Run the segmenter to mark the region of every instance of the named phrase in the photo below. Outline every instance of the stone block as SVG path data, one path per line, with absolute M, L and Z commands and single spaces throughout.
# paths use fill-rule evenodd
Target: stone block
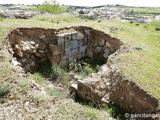
M 93 57 L 93 51 L 90 47 L 88 50 L 87 48 L 87 56 L 91 58 Z
M 82 46 L 81 48 L 80 46 L 79 52 L 81 53 L 85 53 L 87 49 L 87 46 Z
M 57 40 L 58 46 L 60 46 L 64 47 L 64 36 L 60 35 L 57 35 Z
M 85 30 L 86 35 L 89 37 L 90 33 L 90 31 L 89 30 Z
M 64 39 L 67 40 L 71 40 L 72 39 L 71 36 L 72 36 L 71 33 L 64 33 L 63 36 L 64 34 Z
M 66 58 L 70 58 L 68 57 L 72 56 L 72 51 L 67 51 L 69 52 L 65 52 L 65 54 Z
M 71 84 L 69 90 L 70 90 L 70 94 L 75 95 L 77 94 L 77 90 L 78 88 L 77 84 Z
M 66 40 L 65 38 L 65 52 L 72 50 L 71 49 L 71 41 L 70 40 Z
M 81 53 L 81 58 L 86 57 L 86 53 L 84 52 L 85 53 Z
M 110 42 L 106 42 L 106 47 L 109 48 L 111 47 L 109 43 Z
M 61 55 L 61 60 L 66 60 L 67 58 L 64 54 L 62 57 Z
M 71 45 L 70 45 L 72 49 L 74 49 L 78 48 L 78 40 L 72 40 L 71 43 Z
M 83 45 L 83 39 L 79 39 L 81 40 L 78 40 L 78 47 L 82 47 Z
M 72 33 L 72 40 L 78 40 L 78 32 L 76 31 Z
M 79 40 L 84 39 L 84 35 L 80 32 L 78 32 L 78 38 Z
M 101 46 L 101 47 L 105 45 L 105 41 L 104 40 L 100 40 L 99 42 L 99 46 Z
M 87 45 L 88 43 L 88 42 L 87 38 L 84 38 L 83 41 L 83 45 Z
M 106 58 L 108 58 L 110 50 L 109 52 L 109 49 L 105 49 L 104 52 L 103 56 Z
M 100 47 L 96 47 L 95 50 L 96 55 L 97 54 L 101 52 L 102 50 L 102 48 Z
M 70 56 L 68 59 L 70 64 L 71 63 L 74 61 L 73 56 Z
M 72 55 L 74 56 L 78 54 L 78 48 L 73 50 L 72 51 Z

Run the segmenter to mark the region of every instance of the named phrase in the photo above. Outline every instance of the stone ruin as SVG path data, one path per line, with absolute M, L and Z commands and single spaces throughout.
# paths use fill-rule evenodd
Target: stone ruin
M 64 66 L 76 61 L 80 61 L 87 57 L 90 61 L 95 60 L 99 61 L 100 60 L 107 62 L 108 57 L 119 49 L 122 43 L 118 39 L 110 37 L 110 36 L 100 31 L 88 27 L 80 26 L 79 27 L 75 27 L 59 29 L 58 30 L 54 29 L 32 28 L 18 28 L 10 32 L 7 38 L 7 42 L 8 51 L 12 54 L 13 58 L 12 63 L 20 66 L 27 72 L 34 72 L 43 61 L 49 61 L 52 65 L 56 64 L 60 66 Z M 98 103 L 107 103 L 117 104 L 130 112 L 137 113 L 156 113 L 160 112 L 160 103 L 157 99 L 150 95 L 142 88 L 134 83 L 123 76 L 118 73 L 120 73 L 116 67 L 108 66 L 106 64 L 101 67 L 98 73 L 95 73 L 88 77 L 84 79 L 78 79 L 77 84 L 72 84 L 70 87 L 71 92 L 77 95 L 81 98 L 88 101 L 92 101 Z
M 108 56 L 113 53 L 118 49 L 120 48 L 120 46 L 121 42 L 118 40 L 107 35 L 102 32 L 94 30 L 88 27 L 75 27 L 71 28 L 66 28 L 57 30 L 53 29 L 33 28 L 19 28 L 10 32 L 10 33 L 7 38 L 9 51 L 17 60 L 19 62 L 26 72 L 34 72 L 38 67 L 40 63 L 44 61 L 49 60 L 52 65 L 56 64 L 62 66 L 67 65 L 75 61 L 79 61 L 86 57 L 90 58 L 91 60 L 94 59 L 102 59 L 103 61 L 107 60 Z
M 143 114 L 141 113 L 150 114 L 159 114 L 160 112 L 160 101 L 151 95 L 146 92 L 143 88 L 130 80 L 129 80 L 120 74 L 119 70 L 115 67 L 109 67 L 105 65 L 103 65 L 99 71 L 98 73 L 95 73 L 88 77 L 84 79 L 79 79 L 76 84 L 72 84 L 70 88 L 72 94 L 76 94 L 79 97 L 85 100 L 94 102 L 100 104 L 116 104 L 127 110 L 128 112 L 132 113 Z M 157 117 L 159 116 L 154 116 Z

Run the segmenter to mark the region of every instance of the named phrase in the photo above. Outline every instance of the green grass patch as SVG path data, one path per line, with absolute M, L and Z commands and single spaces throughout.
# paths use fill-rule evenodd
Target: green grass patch
M 55 88 L 47 88 L 46 91 L 50 96 L 54 96 L 59 97 L 57 98 L 61 100 L 67 98 L 68 96 L 68 91 L 66 89 L 65 91 L 59 90 L 60 89 L 53 87 Z
M 21 84 L 22 91 L 26 94 L 29 93 L 30 89 L 30 84 L 32 84 L 28 81 L 23 81 Z
M 4 19 L 4 18 L 0 16 L 0 21 L 1 23 Z
M 85 62 L 79 63 L 75 62 L 71 63 L 68 67 L 70 72 L 71 71 L 72 71 L 81 75 L 85 75 L 86 76 L 92 74 L 90 73 L 94 73 L 98 72 L 99 68 L 100 67 L 98 63 L 94 61 L 95 62 L 89 63 Z

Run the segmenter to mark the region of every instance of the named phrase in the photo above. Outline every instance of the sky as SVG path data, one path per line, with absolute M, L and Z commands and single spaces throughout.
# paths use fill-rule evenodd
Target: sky
M 55 0 L 60 4 L 70 5 L 83 6 L 96 6 L 100 5 L 115 4 L 120 4 L 130 6 L 135 6 L 150 7 L 160 7 L 160 0 Z M 0 0 L 0 4 L 12 4 L 10 3 L 15 4 L 40 4 L 44 2 L 46 0 Z

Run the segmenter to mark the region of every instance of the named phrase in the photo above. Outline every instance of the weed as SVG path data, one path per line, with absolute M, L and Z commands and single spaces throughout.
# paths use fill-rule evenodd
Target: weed
M 106 105 L 103 109 L 109 113 L 111 117 L 112 116 L 116 118 L 121 120 L 125 119 L 125 113 L 127 113 L 126 110 L 122 109 L 120 106 L 116 105 Z
M 89 119 L 92 120 L 98 119 L 98 115 L 97 112 L 91 109 L 92 110 L 87 110 L 86 112 L 86 116 L 91 118 Z
M 28 93 L 29 92 L 30 82 L 28 81 L 23 81 L 21 85 L 22 89 L 24 93 Z
M 43 95 L 39 96 L 41 95 L 32 94 L 34 95 L 32 96 L 34 100 L 36 100 L 38 102 L 45 102 L 46 101 L 46 97 Z
M 79 63 L 74 62 L 69 65 L 69 70 L 74 72 L 77 73 L 84 75 L 89 75 L 89 74 L 97 72 L 99 68 L 99 65 L 93 65 L 91 64 L 90 66 L 90 64 L 86 62 L 79 64 L 81 63 Z
M 38 72 L 36 72 L 32 74 L 32 78 L 35 79 L 38 84 L 42 84 L 44 79 L 44 75 L 43 77 L 42 73 Z
M 82 73 L 83 71 L 82 65 L 80 63 L 72 62 L 73 63 L 69 64 L 69 69 L 70 71 Z
M 134 48 L 138 51 L 142 51 L 143 49 L 139 47 Z
M 64 71 L 62 68 L 57 65 L 53 65 L 51 69 L 50 77 L 54 79 L 56 79 L 61 75 L 63 75 Z
M 90 64 L 86 63 L 84 63 L 84 73 L 82 74 L 88 75 L 92 73 L 95 73 L 97 71 L 93 68 L 92 68 Z
M 68 95 L 67 91 L 62 91 L 56 88 L 47 88 L 46 90 L 49 95 L 51 96 L 55 96 L 59 98 L 59 99 L 63 99 L 67 97 Z

